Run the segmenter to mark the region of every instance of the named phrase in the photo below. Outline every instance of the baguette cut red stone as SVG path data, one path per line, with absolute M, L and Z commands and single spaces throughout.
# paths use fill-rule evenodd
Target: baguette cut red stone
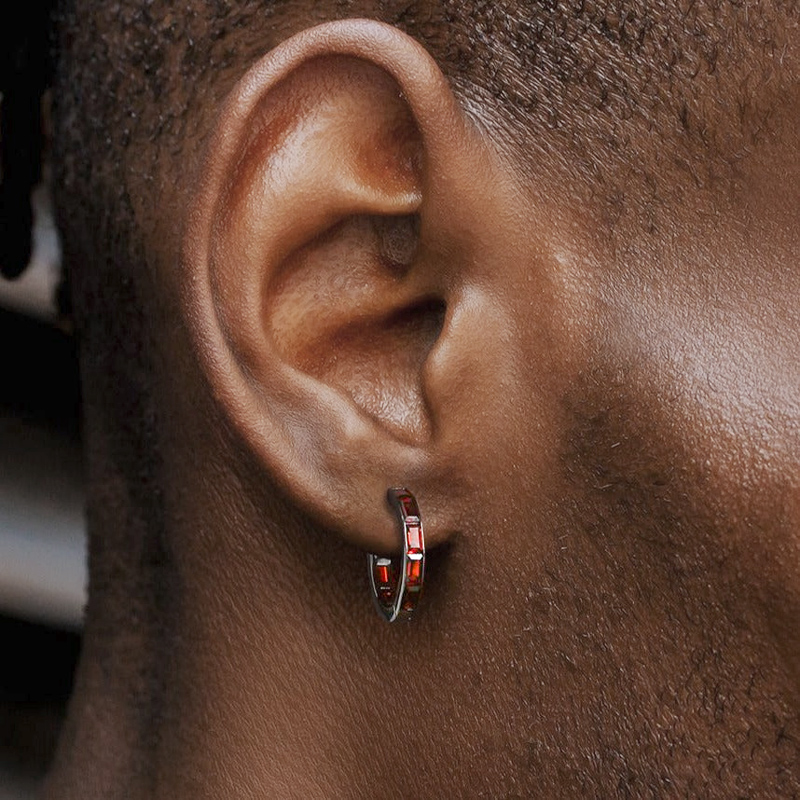
M 390 584 L 390 575 L 391 565 L 378 562 L 375 567 L 375 572 L 376 582 L 381 586 Z
M 419 524 L 409 524 L 406 531 L 406 540 L 409 553 L 413 551 L 421 551 L 423 547 L 422 530 Z
M 409 493 L 398 494 L 398 500 L 402 508 L 403 513 L 405 517 L 419 517 L 419 511 L 415 500 L 411 494 Z
M 422 557 L 420 553 L 418 558 L 412 559 L 410 557 L 406 564 L 406 577 L 408 587 L 414 586 L 415 587 L 421 584 L 422 578 Z

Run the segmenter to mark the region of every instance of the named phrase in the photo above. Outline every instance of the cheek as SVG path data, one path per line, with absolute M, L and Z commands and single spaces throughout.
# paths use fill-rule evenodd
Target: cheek
M 800 373 L 790 356 L 794 347 L 778 332 L 739 326 L 721 331 L 704 354 L 701 371 L 688 386 L 680 410 L 686 432 L 681 444 L 694 460 L 693 465 L 698 478 L 689 491 L 702 518 L 719 534 L 723 548 L 729 551 L 736 584 L 763 607 L 765 619 L 782 649 L 790 656 L 793 671 L 800 676 L 800 639 L 795 631 L 800 605 L 800 411 L 796 402 L 800 394 Z
M 800 360 L 796 355 L 800 326 L 787 299 L 770 302 L 725 298 L 718 289 L 713 296 L 688 298 L 683 305 L 661 309 L 644 324 L 627 328 L 623 338 L 634 389 L 629 391 L 632 422 L 643 448 L 652 450 L 649 471 L 668 487 L 677 517 L 684 521 L 710 568 L 709 580 L 723 582 L 730 597 L 747 604 L 774 636 L 795 674 L 800 675 L 800 639 L 794 631 L 800 607 Z

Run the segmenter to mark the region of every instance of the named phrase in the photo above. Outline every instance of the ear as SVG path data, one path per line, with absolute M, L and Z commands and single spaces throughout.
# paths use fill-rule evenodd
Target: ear
M 386 488 L 400 484 L 415 492 L 425 517 L 427 542 L 435 544 L 461 527 L 481 464 L 474 451 L 482 442 L 473 425 L 505 377 L 504 344 L 509 326 L 488 279 L 497 249 L 513 198 L 500 195 L 499 165 L 461 111 L 444 76 L 426 52 L 407 35 L 378 22 L 354 20 L 323 25 L 298 34 L 254 65 L 227 99 L 207 152 L 201 181 L 185 232 L 183 257 L 184 293 L 198 355 L 217 402 L 260 464 L 306 511 L 356 544 L 375 552 L 396 552 L 400 541 L 385 503 Z M 493 216 L 492 235 L 486 237 L 487 207 Z

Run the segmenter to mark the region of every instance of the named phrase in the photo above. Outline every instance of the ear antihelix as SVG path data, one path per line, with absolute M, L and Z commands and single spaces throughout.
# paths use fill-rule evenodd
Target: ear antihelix
M 442 329 L 446 305 L 442 295 L 432 291 L 416 273 L 420 266 L 407 260 L 414 245 L 401 241 L 397 230 L 390 261 L 386 256 L 386 249 L 376 238 L 371 218 L 361 217 L 347 220 L 299 251 L 269 287 L 264 305 L 264 319 L 267 330 L 281 359 L 351 398 L 358 408 L 399 440 L 420 445 L 429 439 L 432 428 L 422 375 L 423 366 Z

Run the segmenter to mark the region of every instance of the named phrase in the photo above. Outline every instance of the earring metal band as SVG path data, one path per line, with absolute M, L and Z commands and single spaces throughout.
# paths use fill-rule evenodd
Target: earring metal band
M 387 500 L 391 508 L 397 513 L 402 527 L 403 553 L 400 559 L 367 554 L 370 583 L 376 607 L 380 615 L 389 622 L 410 619 L 419 601 L 423 586 L 425 567 L 425 553 L 423 529 L 418 505 L 412 493 L 403 488 L 390 488 L 387 493 Z

